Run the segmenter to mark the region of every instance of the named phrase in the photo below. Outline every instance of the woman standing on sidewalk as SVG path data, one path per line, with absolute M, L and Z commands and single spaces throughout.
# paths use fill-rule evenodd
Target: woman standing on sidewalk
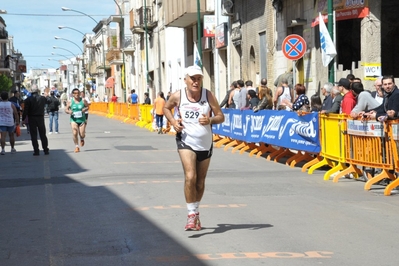
M 84 114 L 88 109 L 88 104 L 86 100 L 80 97 L 79 89 L 75 88 L 72 91 L 73 98 L 68 102 L 65 111 L 68 114 L 70 114 L 70 121 L 73 135 L 73 139 L 75 146 L 74 153 L 80 152 L 78 141 L 78 133 L 80 137 L 80 146 L 84 146 L 85 142 L 84 140 L 85 136 L 86 122 L 86 118 Z
M 154 109 L 156 116 L 156 124 L 158 128 L 158 134 L 163 134 L 163 129 L 162 131 L 163 125 L 163 120 L 164 114 L 163 109 L 165 105 L 166 101 L 165 102 L 164 93 L 159 91 L 158 96 L 154 102 Z

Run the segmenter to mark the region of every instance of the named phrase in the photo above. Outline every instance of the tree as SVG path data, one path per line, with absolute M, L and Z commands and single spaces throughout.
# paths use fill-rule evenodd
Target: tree
M 5 75 L 0 74 L 0 90 L 3 91 L 10 91 L 11 88 L 13 83 L 11 78 L 10 78 Z

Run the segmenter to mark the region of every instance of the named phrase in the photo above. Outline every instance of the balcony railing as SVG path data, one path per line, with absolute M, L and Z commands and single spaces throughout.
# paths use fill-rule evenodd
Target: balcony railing
M 138 32 L 143 32 L 143 30 L 147 25 L 147 29 L 151 30 L 152 29 L 157 25 L 157 21 L 155 19 L 153 15 L 153 11 L 152 7 L 148 6 L 146 7 L 142 7 L 136 10 L 132 9 L 130 13 L 130 25 L 132 30 Z
M 132 52 L 135 51 L 135 44 L 133 35 L 125 35 L 124 37 L 123 46 L 122 46 L 124 51 L 128 51 Z
M 1 28 L 0 31 L 0 39 L 8 39 L 8 32 L 3 28 Z

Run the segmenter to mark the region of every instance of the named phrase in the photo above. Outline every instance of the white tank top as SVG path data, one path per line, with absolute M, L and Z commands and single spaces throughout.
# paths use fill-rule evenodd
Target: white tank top
M 232 98 L 235 105 L 235 109 L 240 109 L 240 101 L 241 99 L 240 90 L 236 90 L 235 89 L 234 94 Z
M 186 145 L 190 146 L 193 150 L 198 151 L 208 151 L 211 149 L 212 141 L 212 129 L 210 125 L 202 125 L 199 123 L 199 119 L 203 114 L 210 115 L 211 109 L 208 102 L 207 95 L 207 89 L 203 88 L 201 90 L 201 99 L 197 102 L 192 102 L 187 99 L 186 89 L 182 89 L 181 93 L 179 109 L 182 121 L 183 129 L 181 133 L 181 139 Z
M 2 102 L 4 101 L 0 101 L 0 126 L 6 126 L 11 127 L 9 126 L 14 126 L 14 123 L 13 110 L 11 106 L 12 103 L 8 101 Z
M 278 97 L 277 106 L 281 105 L 283 99 L 287 99 L 291 102 L 292 101 L 290 92 L 290 88 L 288 87 L 282 87 L 283 91 L 281 95 Z M 291 109 L 287 106 L 286 110 L 290 110 Z

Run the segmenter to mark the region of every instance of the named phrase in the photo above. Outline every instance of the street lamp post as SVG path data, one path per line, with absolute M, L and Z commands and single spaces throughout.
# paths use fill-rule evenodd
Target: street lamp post
M 74 42 L 67 39 L 56 36 L 54 38 L 57 40 L 62 40 L 67 41 L 73 44 L 79 48 L 82 53 L 82 57 L 81 62 L 82 60 L 82 67 L 84 68 L 85 64 L 84 63 L 84 53 L 82 49 L 81 49 L 79 45 Z M 83 92 L 85 92 L 86 82 L 86 72 L 84 69 L 83 73 Z M 79 76 L 79 65 L 78 63 L 78 78 Z
M 103 26 L 101 29 L 102 41 L 102 45 L 103 63 L 103 67 L 104 73 L 103 71 L 104 79 L 104 89 L 105 87 L 106 72 L 105 57 L 105 44 L 104 39 Z M 65 7 L 60 8 L 64 11 L 70 11 L 78 13 L 86 16 L 93 20 L 96 24 L 100 23 L 91 16 L 83 12 L 69 8 Z
M 64 29 L 65 28 L 73 30 L 78 32 L 84 36 L 87 35 L 82 32 L 74 28 L 65 26 L 58 26 L 59 29 Z
M 148 50 L 148 27 L 147 22 L 148 24 L 147 11 L 146 0 L 144 0 L 144 18 L 145 36 L 146 54 L 146 77 L 147 93 L 149 93 L 149 67 Z

